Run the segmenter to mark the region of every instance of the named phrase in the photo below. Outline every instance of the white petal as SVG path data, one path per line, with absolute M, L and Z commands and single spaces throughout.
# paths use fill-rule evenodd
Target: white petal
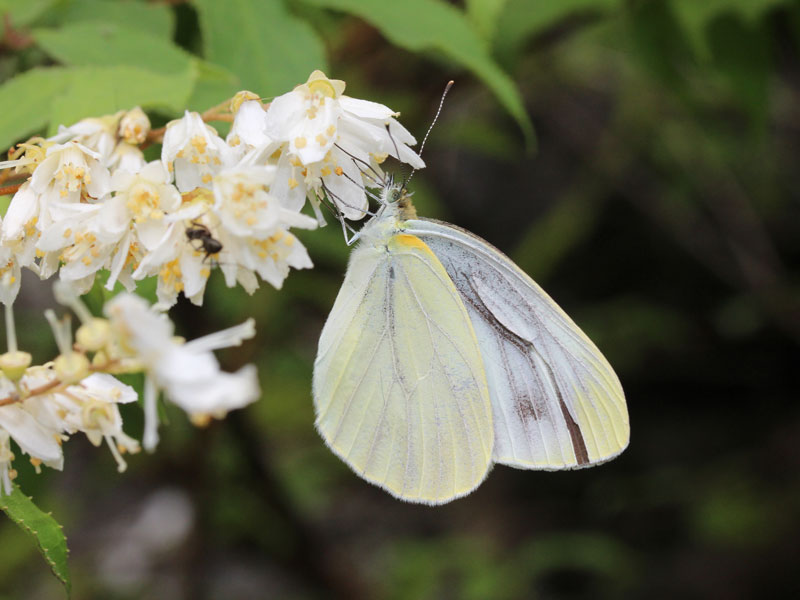
M 45 462 L 59 464 L 63 459 L 61 447 L 56 440 L 56 432 L 50 431 L 41 426 L 33 416 L 18 405 L 9 405 L 0 408 L 0 424 L 11 436 L 24 452 Z
M 240 346 L 243 340 L 250 339 L 256 335 L 254 319 L 250 318 L 238 325 L 192 340 L 184 345 L 185 349 L 195 353 L 206 352 L 231 347 Z
M 302 94 L 298 92 L 289 92 L 272 100 L 266 113 L 265 122 L 265 134 L 275 140 L 283 142 L 288 141 L 292 130 L 296 124 L 305 118 L 305 100 Z
M 360 118 L 368 118 L 382 120 L 388 119 L 396 116 L 396 113 L 386 106 L 378 103 L 346 96 L 341 96 L 339 100 L 341 107 L 346 111 Z
M 5 217 L 2 223 L 2 237 L 4 241 L 20 239 L 25 235 L 25 225 L 38 213 L 39 207 L 38 197 L 31 187 L 29 182 L 25 182 L 12 198 Z

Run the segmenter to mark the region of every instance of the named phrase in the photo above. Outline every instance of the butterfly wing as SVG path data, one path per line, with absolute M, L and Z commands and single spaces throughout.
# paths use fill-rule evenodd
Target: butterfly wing
M 613 458 L 627 446 L 629 438 L 629 420 L 623 392 L 616 374 L 598 349 L 549 296 L 505 255 L 475 235 L 446 223 L 415 219 L 404 222 L 403 230 L 422 239 L 440 260 L 461 295 L 473 322 L 483 358 L 493 406 L 495 433 L 494 461 L 519 468 L 555 470 L 590 466 Z
M 313 385 L 317 428 L 330 448 L 362 477 L 404 500 L 434 504 L 446 502 L 470 492 L 485 478 L 492 460 L 493 428 L 489 394 L 476 337 L 464 304 L 437 257 L 416 237 L 402 234 L 390 237 L 382 244 L 359 246 L 352 255 L 345 280 L 322 333 L 315 365 Z

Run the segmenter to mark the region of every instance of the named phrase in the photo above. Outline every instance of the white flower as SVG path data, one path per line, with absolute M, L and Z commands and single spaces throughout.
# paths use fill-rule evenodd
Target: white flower
M 61 439 L 58 431 L 41 422 L 26 409 L 28 400 L 24 403 L 15 403 L 0 407 L 0 430 L 8 433 L 21 449 L 35 460 L 60 471 L 63 467 L 63 456 L 60 443 Z M 6 379 L 2 379 L 0 383 L 0 393 L 4 398 L 16 393 L 15 387 Z M 27 375 L 22 378 L 22 384 L 26 386 L 31 385 L 30 379 L 26 382 Z
M 114 174 L 117 171 L 126 171 L 133 174 L 137 173 L 143 169 L 147 163 L 141 150 L 137 147 L 123 142 L 119 142 L 107 162 L 107 166 L 111 169 Z M 112 186 L 113 184 L 113 174 L 112 175 Z
M 367 215 L 368 201 L 364 187 L 381 187 L 382 174 L 378 165 L 390 155 L 416 168 L 424 168 L 424 162 L 408 146 L 417 143 L 412 135 L 395 120 L 397 114 L 384 105 L 343 96 L 345 85 L 342 81 L 328 79 L 321 71 L 314 71 L 305 84 L 273 100 L 267 113 L 266 135 L 287 146 L 278 162 L 272 193 L 287 199 L 286 204 L 289 208 L 299 207 L 309 193 L 329 196 L 348 219 L 360 219 Z
M 82 281 L 82 292 L 88 291 L 96 272 L 107 265 L 116 244 L 125 232 L 113 223 L 113 215 L 106 203 L 95 204 L 77 203 L 54 203 L 51 208 L 51 214 L 57 217 L 52 225 L 43 232 L 37 244 L 37 249 L 44 253 L 60 252 L 57 257 L 64 263 L 60 271 L 61 278 L 73 282 Z
M 145 433 L 142 445 L 151 451 L 157 443 L 157 415 L 155 408 L 157 388 L 164 390 L 168 398 L 183 409 L 198 423 L 209 416 L 222 417 L 230 410 L 243 407 L 259 398 L 260 393 L 254 365 L 247 365 L 235 373 L 222 372 L 211 350 L 242 344 L 242 340 L 252 337 L 255 333 L 252 318 L 240 325 L 181 345 L 173 336 L 173 324 L 163 315 L 154 313 L 140 296 L 122 293 L 106 304 L 105 312 L 119 341 L 119 346 L 141 362 L 150 382 L 145 385 Z
M 51 203 L 56 202 L 78 203 L 82 198 L 95 199 L 104 197 L 110 190 L 110 174 L 101 162 L 101 154 L 73 141 L 62 144 L 57 144 L 49 147 L 45 158 L 36 168 L 30 180 L 31 189 L 36 193 L 41 195 L 40 221 L 38 225 L 41 229 L 50 225 L 44 218 Z
M 104 163 L 111 155 L 117 143 L 117 129 L 122 112 L 112 115 L 108 115 L 98 118 L 86 118 L 68 127 L 60 124 L 58 133 L 47 141 L 58 143 L 73 141 L 97 153 Z
M 266 133 L 267 120 L 265 111 L 260 101 L 256 100 L 243 101 L 237 111 L 230 131 L 226 139 L 227 144 L 232 148 L 236 156 L 240 157 L 250 151 L 256 150 L 266 153 L 271 153 L 270 150 L 275 150 L 278 146 Z
M 146 139 L 151 127 L 150 120 L 141 108 L 137 106 L 124 114 L 121 118 L 119 124 L 119 134 L 123 141 L 131 145 L 137 145 L 143 143 Z
M 279 229 L 293 227 L 312 229 L 317 226 L 316 221 L 307 216 L 283 207 L 278 199 L 269 193 L 268 189 L 273 179 L 275 167 L 237 166 L 225 170 L 213 179 L 213 188 L 215 203 L 213 208 L 223 227 L 235 236 L 262 239 L 269 237 Z
M 21 280 L 21 270 L 15 254 L 10 248 L 0 246 L 0 302 L 8 307 L 13 303 L 17 296 L 20 288 Z
M 2 236 L 0 240 L 2 245 L 13 249 L 18 261 L 22 266 L 33 267 L 35 258 L 36 244 L 40 235 L 37 225 L 39 218 L 40 208 L 39 195 L 31 189 L 30 182 L 25 182 L 14 195 L 2 223 Z
M 122 421 L 117 404 L 135 402 L 138 396 L 132 387 L 122 383 L 112 376 L 104 373 L 94 373 L 85 378 L 78 384 L 69 386 L 62 391 L 43 397 L 42 401 L 50 404 L 60 419 L 61 430 L 67 433 L 83 432 L 94 446 L 99 446 L 105 440 L 117 463 L 119 472 L 125 471 L 126 464 L 120 453 L 125 452 L 136 453 L 139 449 L 139 442 L 122 432 Z
M 251 294 L 257 287 L 257 282 L 246 274 L 254 272 L 276 289 L 280 289 L 291 268 L 300 269 L 312 268 L 313 266 L 305 248 L 295 236 L 284 229 L 278 229 L 274 234 L 263 239 L 252 237 L 237 237 L 220 232 L 220 240 L 225 248 L 220 255 L 220 270 L 224 273 L 227 287 L 233 287 L 238 281 Z M 309 224 L 316 221 L 307 217 Z
M 174 170 L 176 185 L 179 191 L 187 192 L 199 187 L 210 187 L 212 177 L 224 164 L 231 161 L 233 154 L 230 148 L 212 127 L 205 124 L 198 113 L 187 111 L 182 119 L 170 122 L 167 127 L 163 142 L 161 159 L 165 167 L 171 174 Z
M 135 281 L 154 275 L 158 275 L 157 292 L 159 304 L 165 307 L 172 306 L 177 300 L 177 296 L 181 291 L 192 302 L 198 306 L 202 304 L 206 284 L 211 272 L 211 265 L 206 254 L 199 248 L 193 245 L 186 235 L 186 229 L 194 223 L 206 223 L 209 215 L 194 215 L 189 212 L 188 221 L 179 220 L 171 222 L 161 240 L 144 255 L 132 276 Z
M 4 430 L 0 429 L 0 496 L 11 494 L 13 490 L 12 480 L 16 475 L 16 471 L 12 469 L 12 462 L 15 457 L 10 445 L 10 435 Z
M 338 123 L 342 110 L 339 100 L 345 90 L 345 82 L 338 80 L 330 80 L 320 71 L 314 71 L 306 83 L 296 86 L 294 90 L 276 98 L 271 102 L 267 115 L 267 133 L 273 140 L 289 143 L 289 152 L 299 158 L 302 164 L 306 165 L 321 161 L 336 141 Z
M 9 433 L 12 438 L 22 450 L 33 458 L 40 460 L 49 467 L 61 470 L 63 466 L 63 456 L 57 432 L 45 428 L 28 412 L 17 403 L 0 407 L 0 427 Z

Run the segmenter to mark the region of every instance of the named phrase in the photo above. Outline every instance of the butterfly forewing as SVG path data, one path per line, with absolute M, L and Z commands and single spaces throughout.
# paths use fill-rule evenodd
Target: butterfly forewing
M 476 336 L 460 296 L 439 260 L 422 241 L 412 235 L 390 235 L 379 244 L 367 244 L 354 250 L 345 280 L 322 334 L 314 374 L 314 394 L 318 429 L 329 446 L 359 474 L 402 499 L 437 504 L 468 493 L 484 479 L 492 460 L 493 442 L 492 412 L 488 389 Z
M 622 388 L 614 371 L 592 342 L 536 283 L 503 254 L 475 235 L 445 223 L 413 219 L 405 222 L 403 229 L 423 240 L 438 257 L 461 296 L 473 323 L 483 359 L 493 407 L 495 432 L 494 461 L 521 468 L 558 469 L 588 466 L 613 458 L 627 446 L 629 437 L 628 415 Z

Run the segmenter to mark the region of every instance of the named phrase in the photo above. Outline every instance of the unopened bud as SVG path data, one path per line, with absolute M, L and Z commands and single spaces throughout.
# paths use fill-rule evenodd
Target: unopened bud
M 63 382 L 69 384 L 74 384 L 79 382 L 85 378 L 89 373 L 90 364 L 88 358 L 83 354 L 76 352 L 69 352 L 58 356 L 54 362 L 54 369 L 57 377 Z
M 230 111 L 234 114 L 238 111 L 244 101 L 260 100 L 260 96 L 259 96 L 253 92 L 245 90 L 243 90 L 236 93 L 231 100 L 230 107 Z
M 98 318 L 93 318 L 79 327 L 76 333 L 76 341 L 80 347 L 88 351 L 94 352 L 103 349 L 108 343 L 110 336 L 110 325 L 106 319 Z
M 190 420 L 193 425 L 197 427 L 203 428 L 207 427 L 210 423 L 212 419 L 211 415 L 204 413 L 195 413 L 190 415 Z
M 0 368 L 7 378 L 13 381 L 18 381 L 24 374 L 26 370 L 30 365 L 32 360 L 31 354 L 21 351 L 5 352 L 0 357 Z
M 133 145 L 137 145 L 144 142 L 151 128 L 151 124 L 148 117 L 140 107 L 136 107 L 125 114 L 120 121 L 119 132 L 120 137 L 126 142 Z

